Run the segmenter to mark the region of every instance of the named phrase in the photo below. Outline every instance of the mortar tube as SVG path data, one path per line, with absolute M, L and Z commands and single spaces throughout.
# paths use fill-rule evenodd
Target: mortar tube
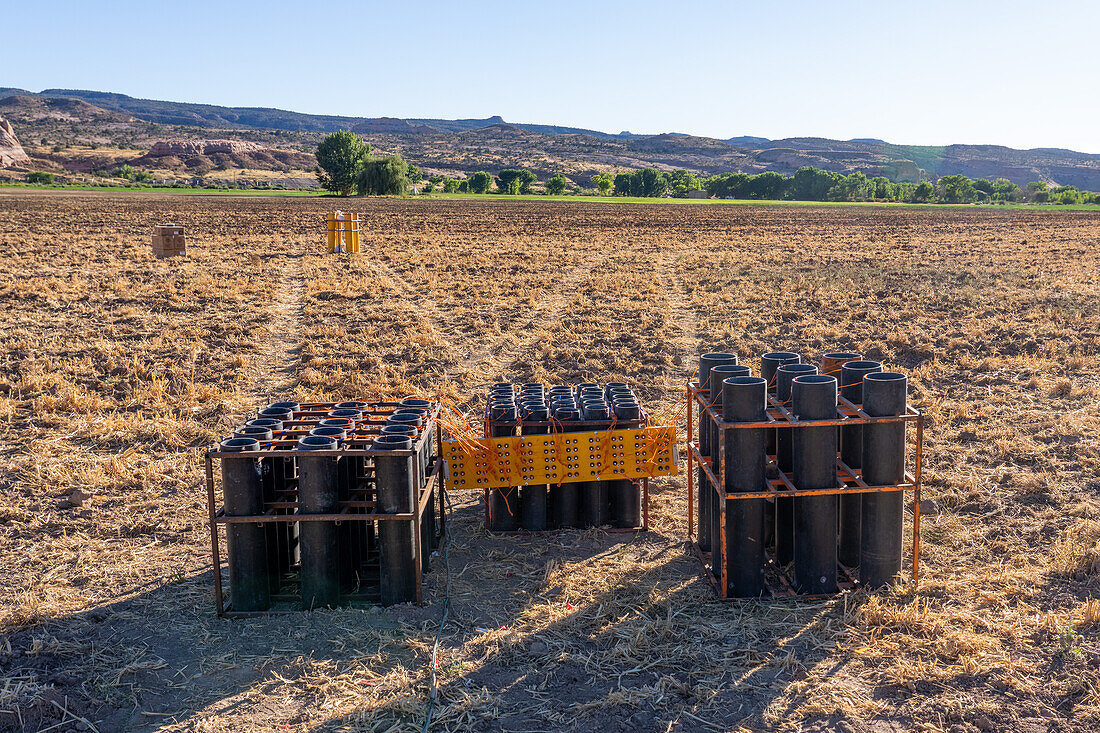
M 270 593 L 278 593 L 281 577 L 278 548 L 279 544 L 280 528 L 277 523 L 265 523 L 266 552 L 268 563 L 268 576 L 270 583 Z M 266 511 L 266 505 L 275 500 L 272 458 L 262 458 L 259 460 L 264 507 L 261 513 Z M 252 438 L 261 444 L 273 440 L 273 434 L 270 428 L 260 425 L 250 425 L 246 424 L 235 429 L 232 438 Z
M 369 406 L 368 402 L 358 401 L 347 401 L 343 402 L 337 403 L 333 406 L 333 409 L 352 409 L 361 411 L 365 411 Z
M 547 504 L 549 487 L 546 483 L 521 486 L 520 493 L 520 526 L 530 531 L 541 531 L 547 529 Z M 549 410 L 545 405 L 533 406 L 527 407 L 523 415 L 524 423 L 543 422 L 549 422 Z M 521 429 L 521 435 L 547 435 L 550 429 L 546 426 L 525 425 Z
M 630 387 L 626 383 L 618 382 L 610 382 L 604 385 L 603 397 L 610 402 L 614 394 L 623 392 L 630 391 Z
M 283 409 L 291 411 L 292 413 L 301 411 L 301 407 L 300 403 L 292 401 L 281 401 L 268 404 L 268 408 L 272 408 Z
M 774 546 L 775 561 L 781 568 L 792 561 L 794 544 L 793 499 L 789 497 L 777 497 L 774 506 L 774 539 L 770 546 Z M 792 383 L 795 377 L 816 374 L 818 370 L 814 365 L 797 363 L 780 366 L 776 372 L 777 398 L 788 410 L 792 409 L 791 399 Z M 778 471 L 788 474 L 793 471 L 792 452 L 794 428 L 776 428 L 776 463 Z
M 386 418 L 386 424 L 407 424 L 416 427 L 419 433 L 420 429 L 423 424 L 424 420 L 422 416 L 415 414 L 405 413 L 399 414 L 392 414 Z
M 830 352 L 823 355 L 821 359 L 821 366 L 820 373 L 830 376 L 835 376 L 838 380 L 838 388 L 842 393 L 845 382 L 842 379 L 841 369 L 844 363 L 863 360 L 863 356 L 854 352 Z M 840 433 L 838 430 L 838 452 L 841 448 L 840 441 Z
M 707 388 L 713 408 L 718 415 L 722 415 L 723 396 L 723 381 L 728 378 L 747 376 L 751 376 L 751 370 L 749 366 L 734 364 L 719 364 L 712 367 L 709 373 Z M 721 432 L 716 423 L 712 422 L 704 427 L 709 427 L 708 443 L 711 447 L 711 465 L 716 477 L 720 479 L 719 449 L 722 444 Z M 712 485 L 708 503 L 712 510 L 709 515 L 710 519 L 710 538 L 717 537 L 720 530 L 721 517 L 718 511 L 720 496 L 723 492 L 720 486 Z M 712 564 L 717 568 L 716 553 L 712 558 Z M 712 543 L 712 550 L 718 547 Z
M 337 427 L 351 431 L 354 427 L 354 421 L 348 418 L 324 418 L 318 421 L 318 427 Z
M 776 372 L 780 366 L 790 364 L 801 363 L 801 355 L 791 352 L 772 352 L 761 355 L 761 375 L 768 383 L 768 394 L 775 396 L 777 391 Z M 769 455 L 774 455 L 776 450 L 776 439 L 774 428 L 766 436 L 767 440 L 766 449 Z
M 338 418 L 359 419 L 363 417 L 363 411 L 356 409 L 335 409 L 327 412 L 327 417 L 332 418 Z
M 766 557 L 764 539 L 765 499 L 741 499 L 725 501 L 726 539 L 727 595 L 740 598 L 758 597 L 765 592 L 764 572 Z M 765 428 L 724 429 L 722 452 L 725 458 L 724 492 L 730 494 L 762 491 L 767 487 L 765 443 Z M 722 415 L 725 422 L 760 422 L 766 420 L 767 394 L 767 381 L 761 377 L 737 376 L 724 379 L 722 383 Z
M 853 352 L 830 352 L 822 355 L 820 373 L 829 376 L 833 376 L 840 380 L 841 376 L 841 367 L 848 362 L 863 360 L 863 355 Z M 839 382 L 841 386 L 845 382 Z
M 861 509 L 861 536 L 860 581 L 866 588 L 877 588 L 890 584 L 901 570 L 903 533 L 904 491 L 865 494 Z M 865 424 L 863 434 L 863 479 L 869 485 L 896 485 L 904 480 L 906 422 Z M 907 380 L 904 374 L 890 372 L 866 374 L 863 379 L 863 411 L 873 417 L 901 415 L 906 413 Z
M 609 522 L 609 515 L 612 510 L 609 482 L 600 480 L 579 482 L 577 485 L 580 521 L 582 527 L 599 527 Z M 585 402 L 583 415 L 585 420 L 598 421 L 606 421 L 611 419 L 611 411 L 602 399 Z
M 281 420 L 274 418 L 264 417 L 262 418 L 256 418 L 246 421 L 243 425 L 250 427 L 264 427 L 275 433 L 283 430 L 283 423 Z
M 362 548 L 354 531 L 360 528 L 360 523 L 342 522 L 337 528 L 338 535 L 339 561 L 341 582 L 346 585 L 354 582 L 357 569 L 360 565 Z M 357 488 L 357 477 L 361 472 L 363 458 L 349 457 L 337 458 L 338 493 L 337 498 L 339 502 L 350 501 L 352 492 Z M 347 432 L 344 428 L 332 426 L 319 426 L 310 430 L 309 435 L 327 437 L 340 441 L 347 440 Z M 351 513 L 359 513 L 356 509 Z
M 513 531 L 519 528 L 520 499 L 518 486 L 490 488 L 490 531 Z M 517 410 L 514 405 L 498 403 L 490 410 L 490 438 L 509 437 L 516 434 L 515 425 L 498 423 L 514 423 L 517 417 Z
M 610 520 L 614 527 L 621 529 L 631 529 L 642 525 L 640 486 L 631 479 L 615 479 L 607 483 L 610 502 Z M 620 402 L 616 406 L 617 428 L 630 429 L 641 427 L 641 410 L 637 403 Z
M 425 429 L 427 433 L 423 442 L 420 455 L 420 470 L 422 487 L 427 485 L 427 474 L 428 468 L 437 457 L 434 431 L 430 431 L 427 427 L 431 419 L 432 401 L 414 396 L 408 396 L 399 401 L 402 408 L 415 408 L 423 411 Z M 427 538 L 427 546 L 429 550 L 437 547 L 438 539 L 435 529 L 436 525 L 436 507 L 434 499 L 428 501 L 425 512 L 422 536 Z M 431 553 L 426 551 L 423 556 L 425 571 Z
M 795 587 L 799 593 L 815 595 L 835 593 L 837 588 L 837 503 L 835 495 L 794 497 L 794 549 L 793 558 Z M 836 487 L 836 427 L 799 427 L 789 428 L 794 431 L 792 456 L 794 485 L 800 489 L 830 489 Z M 827 420 L 836 418 L 837 379 L 824 375 L 797 376 L 792 383 L 793 411 L 799 421 Z
M 788 364 L 801 363 L 801 356 L 793 352 L 772 352 L 761 355 L 761 376 L 767 380 L 769 395 L 775 396 L 777 385 L 775 376 L 779 367 Z M 765 509 L 766 543 L 768 547 L 775 547 L 775 542 L 774 530 L 776 525 L 776 505 L 770 502 Z M 769 456 L 775 455 L 777 448 L 777 429 L 768 429 L 766 433 L 766 452 Z
M 286 523 L 271 523 L 267 533 L 269 540 L 268 552 L 271 557 L 271 580 L 272 592 L 278 592 L 284 572 L 288 572 L 294 560 L 292 555 L 296 548 L 297 538 L 296 524 Z M 280 493 L 287 489 L 287 478 L 293 478 L 294 466 L 294 459 L 278 457 L 278 451 L 273 451 L 273 456 L 260 459 L 265 502 L 273 502 Z M 281 420 L 270 417 L 260 417 L 245 422 L 245 427 L 262 427 L 270 430 L 273 438 L 285 428 Z M 287 510 L 276 510 L 276 514 L 288 514 Z
M 260 442 L 272 441 L 272 433 L 269 428 L 262 426 L 257 426 L 243 425 L 234 429 L 232 436 L 234 438 L 251 438 Z
M 420 487 L 422 488 L 426 485 L 427 469 L 433 455 L 433 442 L 430 436 L 426 436 L 418 454 L 418 458 L 420 481 Z M 398 415 L 416 415 L 422 419 L 417 428 L 422 428 L 427 425 L 430 418 L 430 413 L 422 408 L 405 407 L 395 410 L 389 417 L 391 418 Z M 388 424 L 396 424 L 391 422 L 387 419 Z
M 268 407 L 258 413 L 258 418 L 273 418 L 285 422 L 290 421 L 293 417 L 292 410 L 281 408 Z
M 556 516 L 552 516 L 553 523 L 560 528 L 580 527 L 579 516 L 580 511 L 579 502 L 579 484 L 575 482 L 569 483 L 551 484 L 549 492 L 549 505 L 554 511 Z M 580 411 L 574 408 L 561 408 L 556 413 L 556 418 L 561 424 L 561 432 L 565 433 L 583 431 L 584 427 L 578 424 L 581 420 Z
M 415 563 L 413 526 L 412 521 L 380 520 L 378 529 L 380 556 L 380 579 L 381 601 L 383 607 L 416 600 L 416 567 Z M 378 513 L 393 514 L 416 512 L 411 475 L 411 457 L 375 455 L 374 459 L 377 490 L 377 509 Z M 376 437 L 372 445 L 372 451 L 412 450 L 412 440 L 406 436 L 388 434 Z
M 838 496 L 839 523 L 838 528 L 838 560 L 846 568 L 855 568 L 860 561 L 862 493 Z M 882 366 L 880 362 L 860 360 L 847 362 L 841 366 L 840 395 L 858 406 L 863 402 L 863 379 L 865 374 L 882 372 Z M 841 460 L 852 469 L 862 468 L 863 426 L 859 425 L 841 426 L 839 431 Z
M 640 406 L 638 402 L 633 400 L 619 400 L 614 403 L 613 407 L 617 420 L 625 420 L 630 419 L 635 420 L 639 419 L 640 413 Z
M 338 528 L 335 522 L 300 522 L 299 532 L 301 563 L 301 594 L 303 607 L 307 610 L 336 606 L 340 603 L 341 557 Z M 299 483 L 299 495 L 298 512 L 302 515 L 335 513 L 338 509 L 339 485 L 339 471 L 337 459 L 331 457 L 300 455 L 298 459 Z M 332 450 L 337 449 L 337 440 L 331 436 L 309 435 L 299 439 L 297 449 L 301 451 Z
M 254 612 L 267 610 L 270 606 L 271 585 L 265 527 L 259 523 L 232 523 L 227 525 L 227 552 L 231 605 L 233 611 Z M 259 463 L 256 459 L 222 456 L 221 472 L 225 516 L 256 516 L 263 514 L 263 487 Z M 220 452 L 229 453 L 259 450 L 258 441 L 253 438 L 232 438 L 222 442 L 219 447 Z
M 697 485 L 697 538 L 699 549 L 703 552 L 709 552 L 711 548 L 711 497 L 714 490 L 701 466 L 698 470 Z M 711 352 L 700 355 L 697 379 L 697 386 L 706 403 L 712 402 L 714 398 L 709 396 L 709 373 L 711 368 L 720 364 L 737 365 L 738 357 L 734 354 L 726 352 Z M 711 434 L 710 427 L 711 421 L 702 405 L 698 405 L 698 448 L 703 460 L 708 462 L 711 454 L 710 440 Z

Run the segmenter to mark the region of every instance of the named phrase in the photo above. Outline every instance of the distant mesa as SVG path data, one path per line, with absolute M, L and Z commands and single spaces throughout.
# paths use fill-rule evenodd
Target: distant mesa
M 101 108 L 78 99 L 41 97 L 24 94 L 14 94 L 0 99 L 0 108 L 11 118 L 22 123 L 44 120 L 53 120 L 69 122 L 132 122 L 135 118 L 126 114 Z
M 7 120 L 0 118 L 0 167 L 19 167 L 28 165 L 32 162 L 16 137 L 13 128 Z
M 482 133 L 491 132 L 504 133 L 519 133 L 523 131 L 521 127 L 501 121 L 502 122 L 492 123 L 480 128 L 476 128 L 475 132 Z
M 226 154 L 231 155 L 245 155 L 265 151 L 264 146 L 253 142 L 230 140 L 173 140 L 169 141 L 159 141 L 154 144 L 148 154 L 149 157 L 162 157 L 166 156 L 187 157 L 202 155 Z
M 756 136 L 739 136 L 726 139 L 724 140 L 731 145 L 739 147 L 754 147 L 767 144 L 773 142 L 768 138 Z
M 431 126 L 412 124 L 404 119 L 388 117 L 381 117 L 366 120 L 352 127 L 351 131 L 358 133 L 375 134 L 408 134 L 412 135 L 423 134 L 433 134 L 439 131 Z

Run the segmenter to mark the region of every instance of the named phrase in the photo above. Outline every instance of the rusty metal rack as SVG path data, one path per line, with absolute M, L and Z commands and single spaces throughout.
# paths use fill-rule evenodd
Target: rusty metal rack
M 378 450 L 370 447 L 391 414 L 401 407 L 397 401 L 370 401 L 335 450 L 303 450 L 297 447 L 299 437 L 308 435 L 338 403 L 326 402 L 302 403 L 291 419 L 283 421 L 284 429 L 274 432 L 271 440 L 260 440 L 259 450 L 225 452 L 216 443 L 205 450 L 205 474 L 216 608 L 219 617 L 242 617 L 297 612 L 286 605 L 300 599 L 295 590 L 299 568 L 293 557 L 284 551 L 278 567 L 279 588 L 271 593 L 272 608 L 264 611 L 236 611 L 232 606 L 232 587 L 228 604 L 223 579 L 223 541 L 219 527 L 240 524 L 274 525 L 274 530 L 288 533 L 301 522 L 333 522 L 338 526 L 361 527 L 363 535 L 371 539 L 377 535 L 377 522 L 409 522 L 412 530 L 416 604 L 423 603 L 422 576 L 433 548 L 437 546 L 445 533 L 445 487 L 440 478 L 442 461 L 438 450 L 441 440 L 438 404 L 434 403 L 410 450 Z M 262 513 L 248 516 L 227 516 L 215 481 L 214 460 L 225 458 L 277 459 L 287 469 L 285 475 L 275 477 L 273 491 L 266 489 Z M 347 499 L 338 501 L 337 512 L 322 514 L 303 514 L 299 512 L 297 460 L 307 455 L 311 458 L 331 458 L 354 459 L 353 487 Z M 374 457 L 382 456 L 407 459 L 416 498 L 413 512 L 381 513 L 377 509 Z M 341 595 L 342 604 L 379 603 L 378 547 L 367 546 L 369 541 L 357 551 L 361 560 L 354 569 L 354 579 Z
M 921 413 L 907 403 L 905 414 L 872 418 L 858 406 L 838 394 L 836 418 L 824 420 L 798 420 L 784 403 L 771 394 L 767 395 L 766 422 L 725 422 L 709 400 L 709 392 L 690 380 L 686 385 L 689 407 L 687 411 L 687 535 L 690 546 L 701 563 L 704 574 L 721 600 L 738 600 L 727 595 L 727 584 L 725 501 L 718 501 L 720 537 L 716 544 L 722 553 L 716 566 L 721 568 L 720 577 L 713 573 L 712 553 L 702 550 L 695 536 L 694 515 L 695 476 L 693 467 L 696 462 L 713 487 L 725 486 L 725 457 L 721 448 L 725 441 L 720 439 L 714 449 L 718 457 L 717 472 L 710 464 L 708 457 L 701 454 L 694 433 L 693 405 L 698 407 L 718 429 L 721 436 L 727 430 L 750 429 L 797 429 L 805 427 L 838 427 L 884 423 L 915 423 L 912 469 L 904 471 L 904 481 L 898 484 L 870 486 L 863 481 L 860 469 L 848 467 L 837 455 L 837 487 L 828 489 L 800 489 L 793 482 L 793 474 L 779 471 L 775 454 L 768 455 L 767 488 L 758 492 L 724 493 L 725 500 L 764 499 L 772 503 L 778 498 L 888 492 L 913 492 L 911 532 L 911 577 L 914 583 L 919 579 L 921 476 L 922 469 L 924 420 Z M 764 583 L 771 598 L 795 598 L 810 599 L 825 597 L 799 594 L 787 573 L 776 564 L 773 551 L 769 548 Z M 838 585 L 841 592 L 853 590 L 860 586 L 854 570 L 838 563 Z

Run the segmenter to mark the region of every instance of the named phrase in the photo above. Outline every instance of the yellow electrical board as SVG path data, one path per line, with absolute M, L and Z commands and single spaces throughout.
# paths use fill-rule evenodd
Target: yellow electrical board
M 449 489 L 480 489 L 538 484 L 557 484 L 598 480 L 635 479 L 677 474 L 676 435 L 674 426 L 637 428 L 465 440 L 443 441 L 443 455 L 447 463 L 445 475 Z

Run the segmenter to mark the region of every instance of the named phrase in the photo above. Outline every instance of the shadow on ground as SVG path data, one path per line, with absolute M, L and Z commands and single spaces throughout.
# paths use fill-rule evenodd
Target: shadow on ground
M 680 540 L 654 531 L 641 535 L 573 530 L 542 535 L 490 536 L 481 526 L 483 515 L 475 498 L 463 496 L 451 517 L 452 611 L 438 654 L 441 680 L 433 730 L 538 731 L 542 730 L 683 731 L 767 727 L 762 716 L 788 686 L 831 655 L 815 638 L 837 613 L 836 604 L 718 604 Z M 8 637 L 12 653 L 0 658 L 0 674 L 35 702 L 0 708 L 0 730 L 83 729 L 86 722 L 100 731 L 207 730 L 419 730 L 425 709 L 431 645 L 441 615 L 445 575 L 441 558 L 435 558 L 426 582 L 428 605 L 312 612 L 238 620 L 219 619 L 214 615 L 211 570 L 121 592 L 116 602 L 21 629 Z M 383 676 L 399 666 L 411 672 L 397 694 L 369 695 L 334 706 L 326 686 L 348 674 Z

